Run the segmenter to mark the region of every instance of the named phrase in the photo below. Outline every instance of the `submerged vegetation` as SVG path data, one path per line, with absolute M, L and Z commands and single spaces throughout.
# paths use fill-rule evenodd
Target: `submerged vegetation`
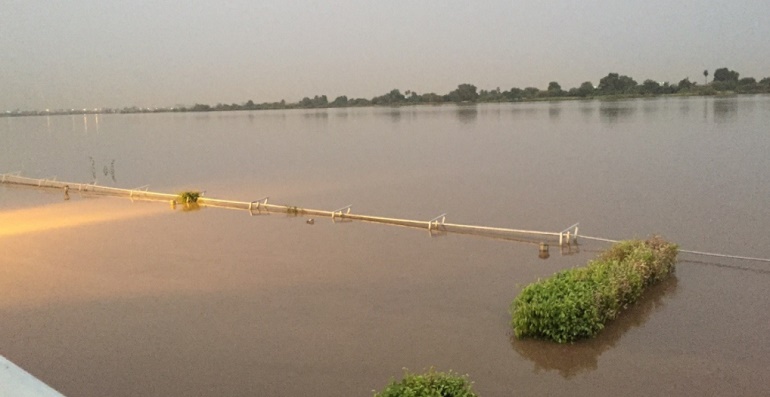
M 712 77 L 712 81 L 708 83 L 708 70 L 704 71 L 704 84 L 700 85 L 688 77 L 676 82 L 663 82 L 647 79 L 640 83 L 628 76 L 612 72 L 600 79 L 597 85 L 590 81 L 583 82 L 580 86 L 567 89 L 563 89 L 557 81 L 549 82 L 545 91 L 535 87 L 484 90 L 478 90 L 474 84 L 461 84 L 454 90 L 442 95 L 431 92 L 420 94 L 414 91 L 394 89 L 387 93 L 371 98 L 352 98 L 342 95 L 330 101 L 325 94 L 302 98 L 299 102 L 291 103 L 285 101 L 256 103 L 252 100 L 239 104 L 235 103 L 210 105 L 197 103 L 191 106 L 182 106 L 154 108 L 126 107 L 119 109 L 69 109 L 49 111 L 8 111 L 0 116 L 109 113 L 195 112 L 220 111 L 362 107 L 373 106 L 398 106 L 428 104 L 457 103 L 514 102 L 546 100 L 579 99 L 610 99 L 670 95 L 693 96 L 743 94 L 770 93 L 770 76 L 758 80 L 752 77 L 741 78 L 738 72 L 723 67 L 715 70 Z
M 409 371 L 405 370 L 404 378 L 399 382 L 393 381 L 382 391 L 373 395 L 376 397 L 477 397 L 477 394 L 472 391 L 472 384 L 467 375 L 459 375 L 454 373 L 450 370 L 448 373 L 438 372 L 431 368 L 428 372 L 421 374 L 410 373 Z
M 288 215 L 298 216 L 304 214 L 305 210 L 296 206 L 287 206 L 287 207 L 286 211 Z
M 559 343 L 565 343 L 594 336 L 604 328 L 605 323 L 617 317 L 620 312 L 639 298 L 646 287 L 666 278 L 674 272 L 678 246 L 653 235 L 649 240 L 630 240 L 617 243 L 586 266 L 562 271 L 547 279 L 538 281 L 524 288 L 511 305 L 512 325 L 516 337 L 532 337 L 552 340 Z
M 198 200 L 202 193 L 195 191 L 186 191 L 178 194 L 176 200 L 172 204 L 172 208 L 175 208 L 175 203 L 177 202 L 183 204 L 182 211 L 188 212 L 189 211 L 195 211 L 200 209 L 200 204 L 199 206 Z
M 186 192 L 179 193 L 177 197 L 177 201 L 181 203 L 197 203 L 198 199 L 201 195 L 201 193 L 196 191 L 184 191 Z

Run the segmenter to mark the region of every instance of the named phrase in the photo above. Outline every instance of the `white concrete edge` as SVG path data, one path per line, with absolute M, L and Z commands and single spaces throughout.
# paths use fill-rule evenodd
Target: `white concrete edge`
M 32 375 L 0 355 L 0 397 L 64 397 L 63 395 L 50 387 Z

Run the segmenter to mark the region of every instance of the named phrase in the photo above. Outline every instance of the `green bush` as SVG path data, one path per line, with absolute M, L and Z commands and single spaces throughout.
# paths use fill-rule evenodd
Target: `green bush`
M 455 374 L 450 370 L 448 373 L 440 372 L 431 369 L 427 372 L 422 374 L 416 374 L 405 371 L 404 378 L 399 382 L 393 381 L 382 391 L 373 395 L 376 397 L 477 397 L 478 395 L 471 391 L 472 386 L 472 382 L 468 380 L 467 375 L 463 376 Z
M 616 244 L 583 267 L 562 271 L 547 279 L 538 281 L 524 288 L 511 305 L 512 325 L 516 337 L 531 337 L 549 339 L 560 343 L 564 343 L 594 336 L 603 329 L 606 322 L 616 317 L 620 312 L 639 298 L 647 286 L 664 279 L 673 272 L 678 251 L 677 245 L 665 241 L 654 235 L 646 241 L 638 240 L 623 241 Z
M 179 193 L 177 197 L 177 201 L 181 203 L 197 203 L 197 201 L 200 196 L 200 192 L 192 191 L 184 191 L 186 192 Z

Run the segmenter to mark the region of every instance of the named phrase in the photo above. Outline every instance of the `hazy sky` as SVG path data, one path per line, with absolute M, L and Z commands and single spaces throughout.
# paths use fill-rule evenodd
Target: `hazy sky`
M 395 89 L 445 93 L 466 81 L 484 89 L 534 86 L 544 90 L 553 79 L 567 89 L 588 80 L 594 83 L 611 71 L 628 75 L 640 82 L 646 79 L 676 82 L 685 77 L 702 83 L 702 70 L 726 67 L 757 79 L 770 76 L 770 0 L 655 0 L 449 1 L 393 0 L 377 2 L 353 1 L 136 1 L 72 0 L 68 1 L 0 0 L 0 110 L 26 109 L 141 106 L 172 106 L 176 104 L 286 101 L 295 102 L 308 95 L 371 97 Z

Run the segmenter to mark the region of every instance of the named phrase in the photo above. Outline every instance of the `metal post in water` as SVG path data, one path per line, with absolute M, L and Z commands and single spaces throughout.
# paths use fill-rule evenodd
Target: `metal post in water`
M 546 242 L 541 242 L 539 245 L 539 258 L 544 259 L 550 258 L 549 257 L 549 246 Z
M 251 201 L 249 204 L 248 208 L 250 215 L 250 216 L 254 216 L 253 209 L 253 204 L 255 203 L 257 204 L 256 208 L 259 213 L 260 209 L 261 204 L 262 205 L 266 205 L 269 198 L 269 196 L 265 196 L 267 197 L 260 198 L 259 200 Z
M 336 223 L 336 218 L 339 217 L 342 222 L 346 221 L 344 215 L 349 215 L 351 211 L 352 205 L 353 204 L 349 204 L 349 205 L 340 208 L 333 211 L 331 211 L 331 217 L 332 221 Z
M 577 235 L 577 230 L 579 223 L 575 223 L 575 224 L 570 226 L 559 233 L 559 240 L 560 246 L 564 245 L 564 241 L 563 240 L 566 232 L 566 242 L 569 246 L 570 242 L 570 238 L 571 234 L 570 230 L 574 228 L 575 230 L 575 239 Z
M 434 221 L 436 224 L 437 229 L 439 225 L 439 219 L 441 219 L 441 221 L 440 225 L 444 226 L 446 216 L 446 212 L 428 221 L 428 231 L 431 232 Z

